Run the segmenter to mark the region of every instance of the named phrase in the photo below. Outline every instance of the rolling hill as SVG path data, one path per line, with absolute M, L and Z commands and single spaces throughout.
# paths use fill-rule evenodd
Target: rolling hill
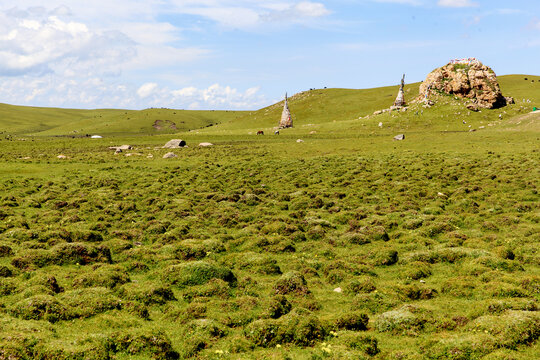
M 7 134 L 42 136 L 83 136 L 87 134 L 126 135 L 134 134 L 147 135 L 183 132 L 198 129 L 206 133 L 215 132 L 222 134 L 243 133 L 263 129 L 269 131 L 276 126 L 281 114 L 283 101 L 256 111 L 197 111 L 166 109 L 125 110 L 111 109 L 82 110 L 70 109 L 29 107 L 0 104 L 0 132 Z M 290 105 L 296 129 L 315 125 L 338 131 L 357 128 L 370 121 L 369 117 L 374 111 L 390 107 L 397 93 L 397 85 L 379 88 L 358 90 L 354 89 L 317 89 L 298 93 L 290 98 Z M 466 110 L 461 111 L 462 101 L 452 100 L 451 96 L 441 100 L 433 109 L 424 112 L 417 103 L 407 114 L 400 114 L 398 122 L 390 120 L 397 115 L 385 114 L 376 119 L 402 126 L 434 126 L 444 130 L 462 130 L 459 121 L 449 122 L 448 118 L 464 121 L 466 119 L 479 122 L 496 120 L 499 114 L 504 113 L 506 118 L 520 115 L 531 110 L 534 105 L 540 105 L 540 77 L 527 75 L 508 75 L 498 77 L 504 95 L 513 97 L 517 100 L 515 105 L 502 109 L 469 114 L 465 118 Z M 406 85 L 406 98 L 409 102 L 417 96 L 420 83 Z M 298 132 L 293 129 L 291 133 Z
M 71 136 L 83 136 L 87 134 L 105 134 L 109 135 L 132 134 L 149 135 L 163 133 L 172 133 L 211 126 L 225 120 L 231 120 L 242 115 L 244 112 L 224 111 L 195 111 L 155 108 L 138 111 L 134 110 L 101 109 L 91 110 L 84 110 L 30 107 L 0 104 L 0 131 L 8 134 L 50 136 L 66 135 Z

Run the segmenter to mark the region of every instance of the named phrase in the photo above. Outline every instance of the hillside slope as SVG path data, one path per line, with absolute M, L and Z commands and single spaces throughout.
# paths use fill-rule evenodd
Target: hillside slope
M 506 119 L 531 111 L 534 106 L 540 106 L 540 77 L 527 75 L 508 75 L 497 77 L 503 94 L 516 98 L 516 104 L 500 109 L 488 110 L 472 114 L 465 109 L 465 100 L 455 99 L 451 96 L 441 97 L 433 108 L 425 109 L 419 104 L 413 104 L 406 113 L 387 113 L 377 116 L 372 116 L 375 111 L 388 108 L 392 105 L 400 86 L 395 86 L 361 90 L 349 89 L 320 89 L 301 92 L 289 98 L 289 106 L 292 113 L 294 128 L 281 133 L 300 134 L 323 129 L 335 131 L 347 131 L 383 122 L 387 126 L 393 126 L 396 130 L 403 129 L 431 127 L 436 130 L 458 131 L 469 130 L 468 125 L 473 124 L 480 126 L 499 120 L 499 115 Z M 206 133 L 215 132 L 226 134 L 264 130 L 270 131 L 278 125 L 284 101 L 256 111 L 247 113 L 242 117 L 227 122 L 223 122 L 218 126 L 202 131 Z M 405 99 L 409 104 L 418 96 L 420 83 L 406 84 L 405 91 Z M 466 130 L 462 125 L 467 122 Z
M 18 134 L 46 136 L 64 135 L 79 136 L 89 134 L 145 134 L 172 133 L 211 126 L 220 122 L 230 120 L 243 115 L 243 112 L 227 111 L 196 111 L 165 109 L 147 109 L 139 111 L 133 110 L 107 109 L 86 110 L 51 108 L 28 107 L 0 104 L 0 132 L 11 134 Z
M 467 114 L 460 101 L 451 97 L 443 98 L 431 109 L 425 111 L 418 105 L 413 105 L 407 113 L 387 114 L 377 117 L 372 116 L 373 112 L 390 107 L 397 95 L 398 85 L 371 89 L 319 89 L 302 92 L 291 97 L 289 102 L 295 128 L 286 132 L 294 134 L 307 127 L 320 126 L 338 131 L 344 131 L 382 121 L 395 125 L 396 129 L 403 128 L 433 126 L 442 130 L 458 131 L 464 130 L 461 125 L 464 121 L 470 124 L 475 121 L 480 125 L 498 120 L 501 114 L 507 119 L 528 112 L 535 106 L 540 106 L 540 77 L 527 75 L 506 75 L 498 78 L 502 92 L 505 96 L 513 96 L 516 100 L 516 104 L 502 109 L 488 110 L 481 113 Z M 125 135 L 132 134 L 151 134 L 184 132 L 197 129 L 205 133 L 247 133 L 262 129 L 270 131 L 278 124 L 284 102 L 280 102 L 256 111 L 196 111 L 165 109 L 148 109 L 139 111 L 106 109 L 86 110 L 26 107 L 0 104 L 0 132 L 11 134 L 49 136 L 63 135 L 82 136 L 89 134 Z M 418 94 L 420 83 L 406 84 L 405 93 L 406 101 L 410 103 Z

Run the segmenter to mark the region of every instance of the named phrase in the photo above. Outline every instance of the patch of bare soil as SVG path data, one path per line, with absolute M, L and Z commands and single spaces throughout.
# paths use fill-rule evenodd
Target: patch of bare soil
M 176 123 L 173 122 L 169 120 L 155 120 L 154 124 L 151 126 L 155 129 L 159 131 L 160 130 L 166 129 L 177 130 Z

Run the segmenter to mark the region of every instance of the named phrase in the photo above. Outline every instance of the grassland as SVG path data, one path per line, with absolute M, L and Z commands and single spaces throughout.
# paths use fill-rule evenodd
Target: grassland
M 503 94 L 515 96 L 518 103 L 503 109 L 469 113 L 461 100 L 442 96 L 431 109 L 412 104 L 408 111 L 371 115 L 394 100 L 379 97 L 398 88 L 363 91 L 334 89 L 309 91 L 291 98 L 296 127 L 275 135 L 255 136 L 254 130 L 271 131 L 281 112 L 280 105 L 249 113 L 229 113 L 235 120 L 218 117 L 214 126 L 174 135 L 187 141 L 189 148 L 174 150 L 178 158 L 161 159 L 168 150 L 160 148 L 172 135 L 136 136 L 114 131 L 102 139 L 32 136 L 22 126 L 12 141 L 0 140 L 0 358 L 11 359 L 263 359 L 537 359 L 540 331 L 540 278 L 539 115 L 528 113 L 540 100 L 538 76 L 501 77 Z M 54 129 L 59 136 L 73 132 L 67 115 Z M 130 144 L 135 148 L 115 156 L 108 146 Z M 216 144 L 203 149 L 196 145 L 204 140 Z M 397 133 L 405 133 L 405 141 L 392 141 Z M 131 134 L 143 134 L 139 124 Z

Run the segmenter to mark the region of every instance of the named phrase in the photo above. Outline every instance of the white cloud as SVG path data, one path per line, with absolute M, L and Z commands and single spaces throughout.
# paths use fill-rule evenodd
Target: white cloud
M 127 23 L 119 24 L 118 29 L 125 34 L 135 42 L 139 44 L 150 45 L 161 44 L 165 44 L 180 40 L 180 37 L 178 28 L 167 22 L 160 22 L 156 23 L 148 22 L 129 22 Z
M 252 9 L 239 7 L 189 7 L 191 8 L 186 8 L 181 11 L 183 13 L 205 17 L 217 22 L 228 27 L 237 28 L 242 28 L 256 26 L 259 22 L 259 14 Z
M 438 5 L 442 7 L 451 7 L 455 8 L 468 7 L 474 7 L 478 6 L 478 4 L 469 0 L 438 0 Z
M 259 94 L 260 87 L 252 87 L 243 92 L 229 86 L 222 86 L 218 84 L 214 84 L 204 89 L 199 89 L 195 87 L 188 87 L 170 92 L 172 96 L 171 103 L 189 104 L 187 107 L 191 109 L 255 109 L 267 104 L 268 100 L 263 96 Z
M 324 4 L 320 3 L 316 3 L 307 1 L 304 1 L 297 4 L 294 8 L 300 16 L 313 17 L 321 17 L 330 14 L 330 11 L 326 8 Z
M 172 92 L 173 96 L 178 97 L 192 97 L 196 95 L 198 91 L 198 89 L 194 87 L 188 87 L 178 90 L 176 90 Z
M 157 88 L 158 88 L 158 84 L 156 83 L 144 83 L 137 91 L 137 95 L 141 98 L 145 98 L 149 96 L 153 93 L 154 93 Z
M 126 107 L 137 108 L 153 106 L 241 109 L 253 109 L 268 103 L 257 87 L 246 86 L 247 90 L 215 84 L 206 88 L 194 82 L 193 68 L 182 67 L 184 63 L 205 59 L 218 53 L 199 46 L 193 39 L 186 39 L 186 30 L 175 24 L 180 15 L 195 15 L 206 20 L 199 26 L 190 18 L 186 25 L 191 29 L 198 26 L 200 32 L 215 31 L 208 23 L 221 25 L 224 30 L 233 29 L 256 30 L 276 26 L 282 27 L 297 24 L 315 24 L 331 13 L 324 1 L 294 0 L 94 0 L 90 3 L 74 0 L 17 0 L 16 5 L 0 0 L 0 100 L 25 105 L 84 107 Z M 212 73 L 205 69 L 198 72 L 207 82 Z
M 116 68 L 123 58 L 134 55 L 135 50 L 131 41 L 119 32 L 110 31 L 106 32 L 92 31 L 83 23 L 62 20 L 56 16 L 48 16 L 45 11 L 40 12 L 34 11 L 35 15 L 29 15 L 31 12 L 22 12 L 17 16 L 12 13 L 0 12 L 0 32 L 7 35 L 0 38 L 0 75 L 18 75 L 28 73 L 45 73 L 57 70 L 61 65 L 74 64 L 80 67 L 99 69 L 96 65 L 102 65 L 101 71 L 108 71 L 112 68 Z
M 331 13 L 322 2 L 307 1 L 293 2 L 258 0 L 259 1 L 241 0 L 234 1 L 228 0 L 202 1 L 190 1 L 178 0 L 174 2 L 176 7 L 173 11 L 186 14 L 197 15 L 214 21 L 228 28 L 238 28 L 245 29 L 257 27 L 269 23 L 277 21 L 282 22 L 286 22 L 291 24 L 303 22 L 310 19 L 323 17 Z
M 171 90 L 152 82 L 145 83 L 138 87 L 127 84 L 105 81 L 96 77 L 92 77 L 84 79 L 65 79 L 51 73 L 38 78 L 28 75 L 17 77 L 0 77 L 0 97 L 3 102 L 21 105 L 48 106 L 86 108 L 127 108 L 138 109 L 152 107 L 166 107 L 182 109 L 235 109 L 240 110 L 257 109 L 267 105 L 270 101 L 259 92 L 260 87 L 253 87 L 244 91 L 228 86 L 214 84 L 206 88 L 200 88 L 192 86 L 186 87 L 176 90 Z

